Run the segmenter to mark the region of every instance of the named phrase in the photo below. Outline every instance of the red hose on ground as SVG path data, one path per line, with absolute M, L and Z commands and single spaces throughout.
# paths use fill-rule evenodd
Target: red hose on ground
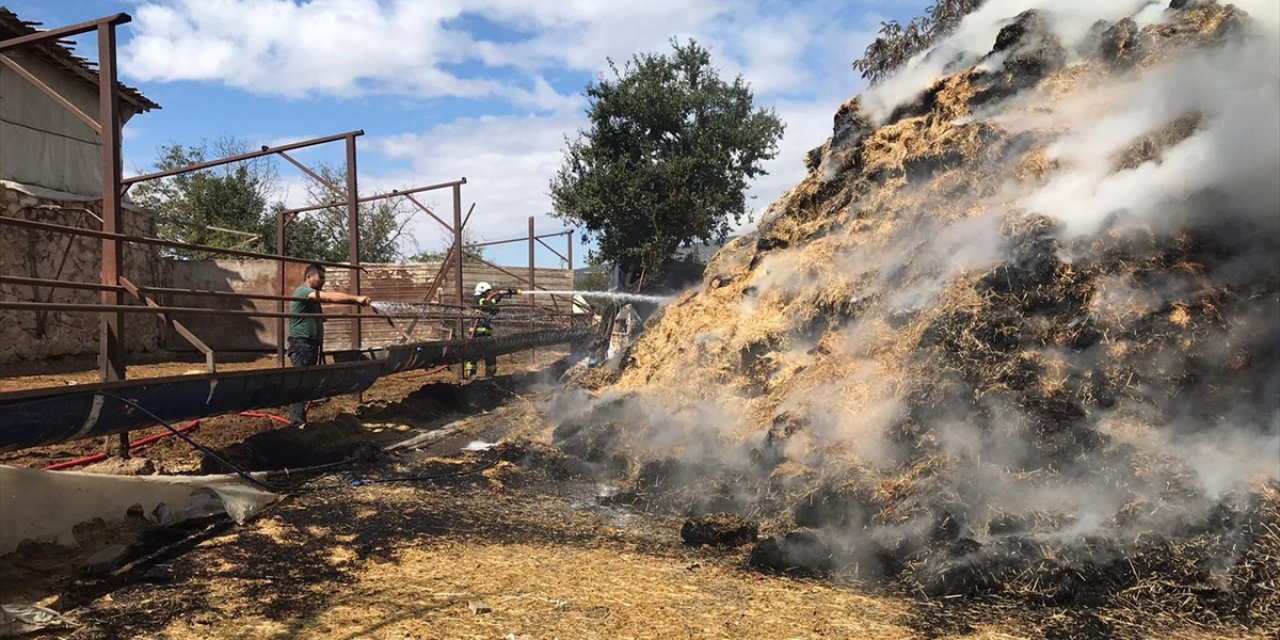
M 109 454 L 100 453 L 73 460 L 59 463 L 43 467 L 43 470 L 52 471 L 65 469 L 89 464 L 107 459 Z M 249 411 L 245 411 L 238 414 L 243 417 L 264 418 L 283 425 L 291 424 L 289 419 L 271 414 Z M 132 450 L 174 435 L 172 431 L 142 438 L 131 443 L 129 449 Z M 178 429 L 179 432 L 186 432 L 198 427 L 198 420 L 193 420 L 185 426 Z M 449 364 L 426 371 L 422 375 L 427 375 L 447 369 Z
M 280 424 L 287 425 L 291 424 L 289 419 L 270 414 L 248 411 L 237 414 L 243 417 L 252 417 L 269 419 Z
M 101 453 L 43 467 L 45 471 L 55 471 L 85 465 L 104 460 L 108 458 L 108 453 Z M 133 450 L 172 436 L 174 432 L 169 431 L 139 439 L 129 444 L 129 450 Z M 199 424 L 199 420 L 192 420 L 186 425 L 176 430 L 180 433 L 188 432 L 196 428 Z

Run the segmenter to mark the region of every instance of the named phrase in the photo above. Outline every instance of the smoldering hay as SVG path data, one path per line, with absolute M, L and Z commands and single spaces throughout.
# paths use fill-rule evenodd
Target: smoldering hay
M 668 306 L 632 347 L 619 381 L 597 392 L 565 393 L 547 406 L 556 444 L 593 472 L 622 482 L 625 501 L 692 514 L 724 510 L 754 517 L 777 537 L 752 554 L 758 568 L 844 574 L 929 595 L 998 595 L 1047 603 L 1145 607 L 1274 630 L 1280 623 L 1280 97 L 1280 23 L 1274 3 L 989 1 L 896 75 L 841 107 L 830 139 L 808 155 L 809 176 L 770 207 L 756 231 L 727 245 L 708 266 L 703 283 Z

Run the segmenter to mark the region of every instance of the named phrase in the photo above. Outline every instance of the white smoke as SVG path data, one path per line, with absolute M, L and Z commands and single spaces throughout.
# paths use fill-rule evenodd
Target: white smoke
M 1181 388 L 1168 381 L 1198 358 L 1205 373 L 1227 371 L 1237 348 L 1274 358 L 1275 291 L 1240 301 L 1229 319 L 1196 338 L 1195 352 L 1162 335 L 1171 347 L 1124 363 L 1150 367 L 1124 397 L 1106 405 L 1071 399 L 1084 415 L 1049 425 L 1118 446 L 1051 450 L 1056 441 L 1035 429 L 1052 421 L 1021 404 L 1008 384 L 968 384 L 963 378 L 981 363 L 944 361 L 945 371 L 911 369 L 928 360 L 927 345 L 903 339 L 944 302 L 964 313 L 997 314 L 1006 310 L 984 305 L 972 283 L 976 278 L 1020 259 L 1002 229 L 1015 212 L 1044 215 L 1060 222 L 1061 261 L 1098 257 L 1072 254 L 1073 241 L 1098 238 L 1111 219 L 1148 231 L 1158 245 L 1189 226 L 1233 228 L 1267 236 L 1245 247 L 1203 281 L 1158 273 L 1140 281 L 1123 269 L 1093 278 L 1078 317 L 1016 317 L 1007 324 L 1015 355 L 997 354 L 995 367 L 1036 366 L 1031 385 L 1052 386 L 1116 360 L 1107 350 L 1134 348 L 1149 336 L 1111 336 L 1079 349 L 1036 343 L 1016 333 L 1059 321 L 1064 332 L 1087 322 L 1132 328 L 1138 318 L 1161 322 L 1170 306 L 1204 290 L 1278 273 L 1266 245 L 1280 242 L 1280 2 L 1252 0 L 1238 3 L 1254 19 L 1223 43 L 1171 50 L 1151 63 L 1057 95 L 1035 89 L 986 107 L 963 124 L 987 124 L 1007 140 L 1023 133 L 1045 147 L 1053 167 L 1036 182 L 1015 173 L 1005 156 L 965 175 L 1012 176 L 999 188 L 946 198 L 917 183 L 901 189 L 912 194 L 887 206 L 918 202 L 920 210 L 877 210 L 874 196 L 865 221 L 854 215 L 819 236 L 765 253 L 748 276 L 748 292 L 724 305 L 723 327 L 694 336 L 692 352 L 704 353 L 724 386 L 700 393 L 707 406 L 683 413 L 672 408 L 689 389 L 656 388 L 623 419 L 642 425 L 646 452 L 749 469 L 748 451 L 767 444 L 762 433 L 744 439 L 742 431 L 759 428 L 762 415 L 794 417 L 804 424 L 796 440 L 783 442 L 779 456 L 824 475 L 838 476 L 845 462 L 893 477 L 884 484 L 896 487 L 901 463 L 920 460 L 902 452 L 897 429 L 919 416 L 907 415 L 925 405 L 921 440 L 940 469 L 926 474 L 938 493 L 959 496 L 972 523 L 986 523 L 993 513 L 1065 513 L 1069 522 L 1052 535 L 1067 538 L 1114 528 L 1122 508 L 1148 499 L 1184 513 L 1206 512 L 1213 501 L 1261 477 L 1280 480 L 1280 412 L 1259 400 L 1280 387 L 1280 380 L 1260 381 L 1255 392 L 1219 388 L 1213 379 Z M 1171 20 L 1167 4 L 1138 0 L 989 0 L 934 49 L 911 60 L 903 71 L 863 95 L 863 105 L 879 123 L 944 75 L 960 71 L 987 56 L 1000 29 L 1025 10 L 1038 8 L 1068 51 L 1075 52 L 1098 22 L 1133 17 L 1140 27 Z M 775 373 L 804 379 L 763 392 L 733 387 L 745 374 L 731 358 L 743 334 L 784 336 L 759 358 L 795 366 Z M 785 311 L 812 311 L 813 299 L 836 290 L 844 299 L 843 315 L 822 337 L 823 355 L 813 356 L 814 341 L 797 339 Z M 1190 115 L 1197 123 L 1195 132 L 1133 168 L 1118 170 L 1119 157 L 1139 141 Z M 869 533 L 860 529 L 841 532 L 860 544 L 878 535 L 916 537 L 922 524 L 913 521 Z M 927 389 L 927 403 L 913 397 L 912 375 L 942 386 L 957 379 L 958 397 Z M 1237 409 L 1205 417 L 1206 395 L 1239 400 Z M 1188 495 L 1172 494 L 1166 473 L 1186 475 Z M 1175 515 L 1163 512 L 1144 516 L 1150 527 L 1173 526 Z M 828 181 L 851 177 L 830 161 Z M 1279 377 L 1264 365 L 1255 369 L 1260 377 Z M 960 332 L 981 324 L 962 318 Z M 971 332 L 956 339 L 982 343 Z
M 1190 53 L 1168 61 L 1127 83 L 1107 86 L 1053 110 L 1049 118 L 1068 131 L 1047 150 L 1064 168 L 1023 200 L 1020 206 L 1061 219 L 1073 234 L 1091 234 L 1113 213 L 1123 212 L 1157 225 L 1181 222 L 1170 214 L 1192 195 L 1210 188 L 1230 195 L 1230 206 L 1259 220 L 1276 219 L 1280 199 L 1280 87 L 1280 38 L 1258 37 L 1206 51 Z M 1183 116 L 1202 116 L 1200 131 L 1163 153 L 1160 159 L 1126 171 L 1115 171 L 1117 156 L 1138 139 Z M 1093 105 L 1087 110 L 1077 108 L 1083 104 Z
M 961 20 L 954 32 L 930 48 L 910 59 L 897 73 L 863 94 L 863 105 L 876 123 L 883 123 L 896 108 L 913 100 L 940 78 L 975 64 L 990 51 L 1000 30 L 1024 11 L 1035 9 L 1048 19 L 1055 35 L 1071 51 L 1083 41 L 1092 25 L 1101 19 L 1113 22 L 1132 15 L 1144 7 L 1161 4 L 1147 0 L 1078 0 L 1071 2 L 1052 0 L 988 0 L 978 9 Z

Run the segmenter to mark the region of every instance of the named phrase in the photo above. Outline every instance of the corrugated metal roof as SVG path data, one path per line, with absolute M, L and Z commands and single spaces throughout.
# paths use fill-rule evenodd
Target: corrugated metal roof
M 22 51 L 39 57 L 52 64 L 89 83 L 94 87 L 98 88 L 98 72 L 95 64 L 82 57 L 75 55 L 63 40 L 56 43 L 44 43 L 23 48 Z M 23 20 L 6 8 L 0 6 L 0 40 L 18 37 L 38 32 L 42 23 Z M 117 82 L 119 98 L 135 107 L 139 112 L 143 112 L 162 108 L 158 104 L 143 95 L 138 89 Z

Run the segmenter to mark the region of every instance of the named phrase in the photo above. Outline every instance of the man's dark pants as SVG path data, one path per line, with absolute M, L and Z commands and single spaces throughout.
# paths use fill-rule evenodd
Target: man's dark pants
M 287 344 L 287 352 L 292 367 L 299 367 L 313 366 L 319 363 L 320 344 L 305 338 L 289 337 Z M 302 402 L 289 405 L 289 418 L 294 427 L 306 423 L 306 402 Z

